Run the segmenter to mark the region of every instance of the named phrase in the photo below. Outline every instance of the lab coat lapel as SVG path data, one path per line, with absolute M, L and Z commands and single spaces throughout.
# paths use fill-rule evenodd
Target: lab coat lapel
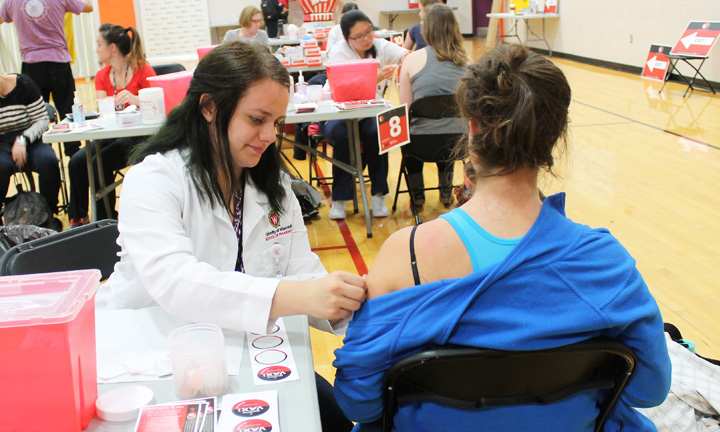
M 253 230 L 257 229 L 261 222 L 262 218 L 266 217 L 268 198 L 264 193 L 258 191 L 251 183 L 251 181 L 247 181 L 244 189 L 243 210 L 243 245 L 247 244 L 248 238 Z

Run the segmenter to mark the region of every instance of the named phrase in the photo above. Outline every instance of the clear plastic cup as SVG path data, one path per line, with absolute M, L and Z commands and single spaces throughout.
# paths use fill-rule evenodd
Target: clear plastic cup
M 316 103 L 322 100 L 323 94 L 322 85 L 309 85 L 306 90 L 307 102 L 312 102 Z
M 218 326 L 211 324 L 193 324 L 176 329 L 169 334 L 168 339 L 174 383 L 177 396 L 181 399 L 189 399 L 201 397 L 222 395 L 227 392 L 228 384 L 228 375 L 223 332 Z

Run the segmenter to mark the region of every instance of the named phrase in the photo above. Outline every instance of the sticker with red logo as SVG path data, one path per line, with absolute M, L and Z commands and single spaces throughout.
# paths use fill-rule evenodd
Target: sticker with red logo
M 233 428 L 233 432 L 269 432 L 273 429 L 272 424 L 265 420 L 259 419 L 255 419 L 251 420 L 248 420 L 238 424 Z
M 273 390 L 270 391 L 256 392 L 240 394 L 228 394 L 223 397 L 222 406 L 222 412 L 227 414 L 222 415 L 215 431 L 218 432 L 267 432 L 272 431 L 279 432 L 279 426 L 277 391 Z
M 264 335 L 249 336 L 248 340 L 249 352 L 253 374 L 253 380 L 255 385 L 265 385 L 280 381 L 294 381 L 299 379 L 299 375 L 296 370 L 297 368 L 293 355 L 292 350 L 282 318 L 276 321 L 277 331 L 274 327 L 272 334 Z
M 260 415 L 264 413 L 269 410 L 269 405 L 266 401 L 258 399 L 249 399 L 240 402 L 236 404 L 232 407 L 232 411 L 235 415 L 243 417 L 255 417 Z
M 257 376 L 262 380 L 267 381 L 279 381 L 284 379 L 291 375 L 291 371 L 289 368 L 282 366 L 271 366 L 262 369 L 258 372 Z

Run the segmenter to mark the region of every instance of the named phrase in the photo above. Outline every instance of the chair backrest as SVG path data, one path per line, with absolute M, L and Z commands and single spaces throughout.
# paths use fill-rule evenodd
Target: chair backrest
M 422 118 L 435 119 L 455 117 L 460 117 L 460 112 L 456 102 L 454 94 L 430 96 L 418 99 L 412 102 L 409 109 L 409 114 L 410 118 Z
M 115 264 L 118 260 L 118 253 L 120 249 L 116 242 L 118 236 L 117 221 L 113 220 L 103 220 L 59 233 L 17 245 L 11 248 L 0 257 L 0 276 L 40 273 L 89 269 L 100 269 L 104 281 L 112 272 Z
M 597 338 L 555 348 L 532 351 L 511 351 L 466 347 L 433 347 L 396 361 L 386 373 L 383 392 L 383 431 L 391 431 L 398 403 L 410 401 L 427 401 L 458 408 L 475 410 L 490 406 L 529 404 L 551 404 L 586 390 L 601 389 L 611 389 L 602 403 L 594 431 L 600 431 L 610 411 L 635 368 L 636 358 L 632 350 L 622 343 L 604 338 Z
M 176 72 L 185 71 L 186 69 L 182 64 L 176 63 L 166 64 L 162 65 L 152 66 L 157 76 L 158 75 L 162 75 Z
M 57 123 L 58 121 L 57 112 L 55 108 L 50 104 L 46 102 L 44 104 L 50 123 Z

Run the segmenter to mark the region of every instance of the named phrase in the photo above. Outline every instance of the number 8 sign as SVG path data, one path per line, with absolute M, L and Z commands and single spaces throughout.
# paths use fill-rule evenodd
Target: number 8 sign
M 408 109 L 406 103 L 400 106 L 391 108 L 378 114 L 376 118 L 377 123 L 378 137 L 380 148 L 379 153 L 382 154 L 387 152 L 392 149 L 397 148 L 410 142 L 409 135 Z

